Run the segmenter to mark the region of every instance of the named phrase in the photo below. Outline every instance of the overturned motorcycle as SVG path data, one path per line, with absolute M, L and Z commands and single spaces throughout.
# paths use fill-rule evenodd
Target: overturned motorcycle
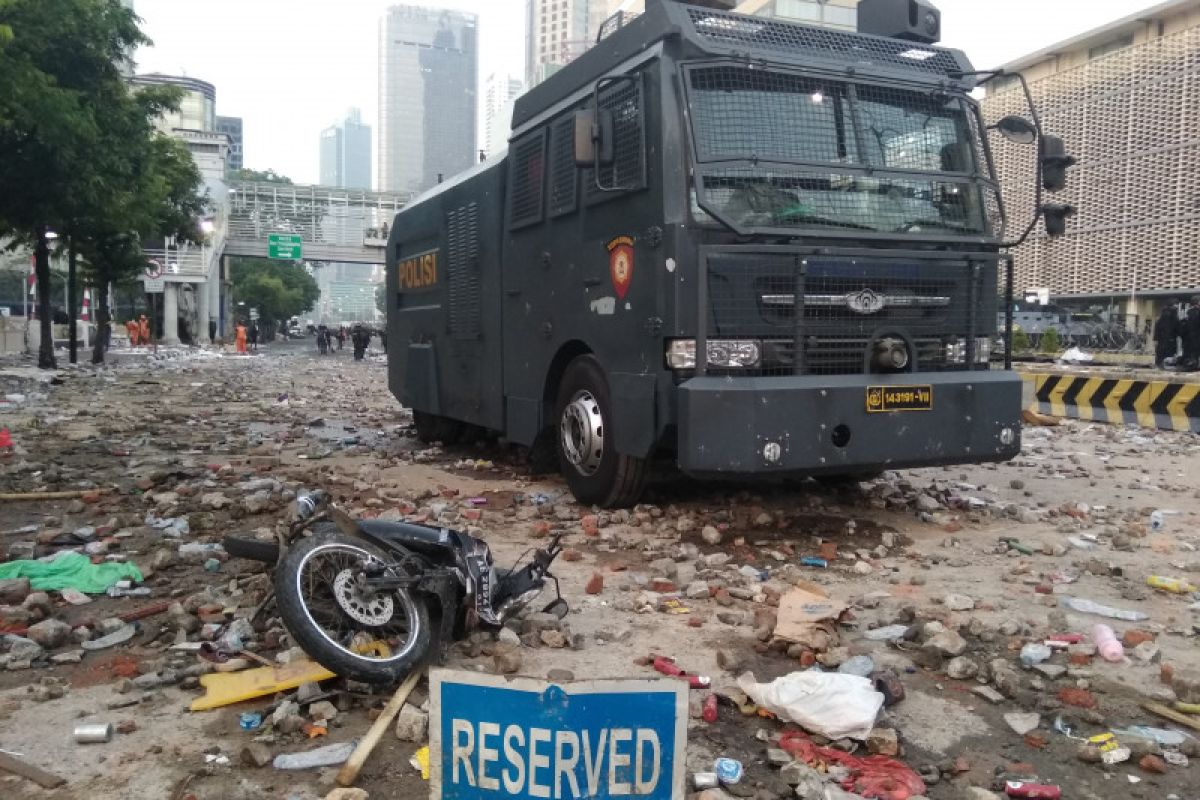
M 534 550 L 528 564 L 508 570 L 495 568 L 488 544 L 463 532 L 409 523 L 354 519 L 337 507 L 323 490 L 298 496 L 292 521 L 278 536 L 278 544 L 227 536 L 223 545 L 230 555 L 274 565 L 272 586 L 281 619 L 296 643 L 321 665 L 338 675 L 369 683 L 391 683 L 430 660 L 440 660 L 451 641 L 476 629 L 497 630 L 540 596 L 547 580 L 553 582 L 556 597 L 543 611 L 564 617 L 569 609 L 549 568 L 562 550 L 559 535 L 546 548 Z

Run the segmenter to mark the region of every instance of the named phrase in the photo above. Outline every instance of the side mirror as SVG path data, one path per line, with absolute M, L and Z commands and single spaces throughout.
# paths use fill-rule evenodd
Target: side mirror
M 1017 115 L 1010 115 L 1001 119 L 992 127 L 1000 132 L 1006 138 L 1014 143 L 1026 145 L 1034 143 L 1038 135 L 1036 127 L 1029 121 Z
M 1051 237 L 1058 237 L 1064 235 L 1066 231 L 1066 220 L 1077 212 L 1073 205 L 1055 203 L 1042 205 L 1041 210 L 1047 235 Z
M 1043 135 L 1041 142 L 1041 150 L 1040 157 L 1042 168 L 1044 190 L 1052 192 L 1059 191 L 1067 186 L 1067 169 L 1077 163 L 1077 159 L 1066 153 L 1065 144 L 1061 137 L 1049 135 Z
M 613 120 L 611 111 L 591 108 L 576 111 L 574 118 L 574 159 L 577 167 L 589 167 L 606 166 L 612 164 L 614 158 L 613 145 Z

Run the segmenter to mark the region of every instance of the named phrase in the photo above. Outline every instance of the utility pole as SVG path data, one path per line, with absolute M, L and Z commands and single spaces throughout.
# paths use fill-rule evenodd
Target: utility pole
M 67 311 L 69 319 L 69 363 L 73 364 L 77 363 L 77 323 L 78 311 L 76 307 L 77 285 L 77 255 L 74 245 L 73 236 L 68 236 L 68 252 Z

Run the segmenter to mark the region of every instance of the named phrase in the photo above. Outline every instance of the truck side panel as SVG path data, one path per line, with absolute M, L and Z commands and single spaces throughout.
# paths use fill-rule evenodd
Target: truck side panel
M 538 431 L 553 421 L 556 369 L 570 353 L 593 352 L 609 377 L 615 416 L 612 426 L 618 452 L 646 456 L 657 440 L 654 376 L 662 370 L 660 299 L 655 271 L 663 268 L 663 208 L 659 133 L 659 62 L 654 61 L 638 72 L 636 81 L 615 85 L 601 92 L 601 107 L 613 111 L 615 128 L 615 165 L 600 170 L 604 184 L 625 187 L 622 191 L 602 192 L 596 188 L 593 170 L 576 168 L 573 158 L 573 112 L 591 103 L 591 97 L 515 138 L 510 149 L 510 212 L 506 221 L 507 265 L 504 276 L 505 393 L 508 398 L 507 431 L 512 440 L 529 445 Z
M 501 322 L 498 302 L 502 256 L 501 218 L 505 171 L 502 161 L 399 212 L 393 225 L 388 251 L 389 386 L 405 407 L 497 430 L 503 429 Z

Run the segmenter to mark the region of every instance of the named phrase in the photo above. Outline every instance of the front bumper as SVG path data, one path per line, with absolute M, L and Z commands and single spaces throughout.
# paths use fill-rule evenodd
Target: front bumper
M 1022 380 L 1010 370 L 981 372 L 741 378 L 697 376 L 679 385 L 677 460 L 681 470 L 692 475 L 865 473 L 884 469 L 1009 460 L 1019 453 Z M 878 386 L 927 386 L 932 388 L 931 410 L 867 412 L 867 388 Z M 1008 429 L 1011 440 L 1002 443 L 1002 432 Z

